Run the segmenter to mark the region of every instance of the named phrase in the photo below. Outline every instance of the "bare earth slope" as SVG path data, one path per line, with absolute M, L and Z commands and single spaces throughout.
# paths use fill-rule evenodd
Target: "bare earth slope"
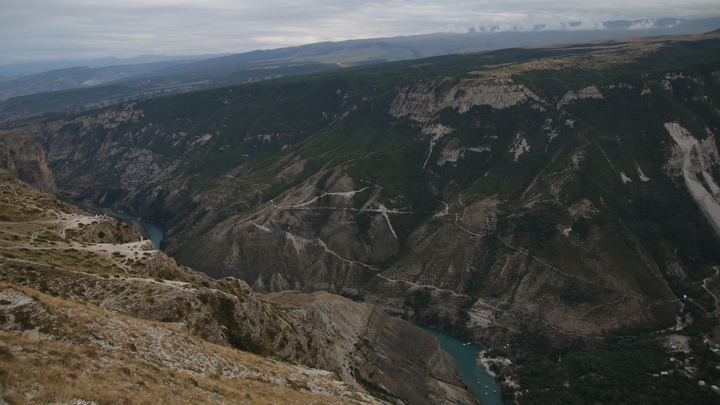
M 45 158 L 45 152 L 40 144 L 34 141 L 30 137 L 21 136 L 11 131 L 0 131 L 0 167 L 6 170 L 15 176 L 42 191 L 49 192 L 57 192 L 57 187 L 54 182 L 52 171 L 48 168 Z

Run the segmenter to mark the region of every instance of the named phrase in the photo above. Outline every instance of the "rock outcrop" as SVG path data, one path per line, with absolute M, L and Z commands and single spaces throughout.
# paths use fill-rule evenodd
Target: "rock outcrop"
M 676 122 L 665 123 L 665 127 L 677 145 L 673 150 L 673 154 L 665 166 L 666 170 L 671 175 L 682 176 L 692 196 L 716 231 L 720 236 L 720 187 L 711 173 L 714 168 L 720 166 L 720 159 L 714 134 L 707 128 L 707 138 L 703 140 L 698 140 L 686 129 Z
M 279 304 L 284 311 L 298 316 L 321 330 L 328 331 L 327 346 L 319 350 L 317 362 L 328 362 L 322 366 L 316 363 L 316 367 L 337 370 L 360 381 L 363 385 L 392 394 L 413 404 L 454 403 L 467 405 L 476 401 L 465 385 L 459 382 L 455 376 L 455 364 L 451 356 L 438 348 L 436 339 L 430 334 L 418 333 L 415 326 L 403 320 L 389 315 L 373 305 L 356 303 L 344 298 L 324 292 L 305 294 L 293 290 L 264 295 L 263 300 Z M 420 382 L 415 376 L 425 373 L 428 377 Z
M 587 98 L 602 99 L 603 96 L 599 89 L 595 86 L 589 86 L 577 92 L 573 91 L 569 91 L 557 104 L 557 108 L 559 109 L 566 105 L 567 105 L 578 99 L 589 99 Z
M 45 158 L 45 151 L 42 146 L 28 137 L 19 135 L 11 131 L 0 131 L 0 167 L 6 170 L 17 178 L 30 184 L 40 190 L 46 192 L 57 192 L 57 187 L 55 183 L 52 171 L 48 168 Z
M 390 114 L 397 117 L 408 115 L 413 119 L 420 122 L 428 122 L 434 119 L 439 112 L 446 108 L 454 108 L 461 114 L 466 112 L 475 106 L 487 105 L 494 108 L 501 109 L 510 107 L 529 100 L 539 100 L 540 98 L 524 86 L 515 83 L 510 79 L 497 79 L 492 81 L 467 81 L 460 84 L 451 86 L 441 94 L 437 94 L 437 89 L 445 87 L 447 83 L 441 82 L 428 84 L 424 83 L 413 86 L 409 86 L 399 90 L 398 95 L 393 101 L 390 107 Z
M 65 232 L 67 237 L 84 243 L 108 243 L 123 244 L 137 241 L 140 237 L 137 232 L 130 226 L 126 224 L 105 218 L 98 218 L 87 225 L 83 225 L 75 229 L 70 229 Z

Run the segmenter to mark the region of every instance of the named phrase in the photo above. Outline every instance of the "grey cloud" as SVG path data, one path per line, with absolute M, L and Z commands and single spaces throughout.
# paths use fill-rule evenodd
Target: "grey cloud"
M 427 0 L 350 1 L 346 0 L 268 0 L 263 2 L 239 0 L 129 0 L 121 2 L 98 0 L 5 0 L 0 18 L 0 65 L 22 59 L 59 58 L 63 59 L 112 56 L 125 57 L 151 53 L 184 54 L 239 52 L 322 41 L 454 31 L 463 33 L 472 27 L 498 26 L 507 29 L 520 26 L 527 30 L 543 25 L 548 29 L 568 28 L 570 22 L 582 21 L 581 28 L 590 28 L 606 20 L 667 17 L 690 18 L 720 16 L 720 3 L 716 0 L 689 0 L 682 2 L 662 0 L 638 0 L 633 2 L 614 0 L 601 1 L 571 0 L 561 2 L 544 0 L 448 0 L 443 2 Z

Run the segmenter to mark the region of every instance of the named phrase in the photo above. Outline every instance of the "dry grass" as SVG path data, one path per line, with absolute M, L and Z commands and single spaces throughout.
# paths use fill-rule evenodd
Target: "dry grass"
M 584 53 L 557 57 L 542 58 L 521 63 L 511 63 L 485 66 L 482 70 L 477 70 L 470 73 L 478 76 L 485 80 L 510 77 L 523 72 L 535 70 L 557 70 L 570 67 L 575 67 L 585 69 L 605 69 L 618 64 L 632 62 L 643 56 L 656 51 L 672 42 L 690 39 L 699 35 L 684 35 L 680 36 L 628 38 L 612 40 L 604 40 L 587 42 L 586 46 L 575 45 L 573 49 L 584 51 Z M 566 44 L 538 47 L 543 49 L 560 48 L 568 45 Z M 703 35 L 705 37 L 716 37 L 720 36 L 716 34 Z
M 31 223 L 0 222 L 0 238 L 10 240 L 15 240 L 14 235 L 20 239 L 28 242 L 31 240 L 31 236 L 46 228 L 37 224 Z
M 4 249 L 0 248 L 0 256 L 13 260 L 23 262 L 27 264 L 41 266 L 49 265 L 69 270 L 104 275 L 124 274 L 124 271 L 107 258 L 93 252 L 74 250 L 76 249 L 37 249 Z
M 254 380 L 211 378 L 159 368 L 125 354 L 109 352 L 92 347 L 65 344 L 60 342 L 43 340 L 25 336 L 1 333 L 0 356 L 0 384 L 3 388 L 3 397 L 9 404 L 46 404 L 52 402 L 69 402 L 77 397 L 104 405 L 200 404 L 276 404 L 280 403 L 319 404 L 336 402 L 326 396 L 299 392 L 292 388 L 273 386 Z
M 558 70 L 571 67 L 577 67 L 585 69 L 606 69 L 618 64 L 631 62 L 648 53 L 655 51 L 661 47 L 660 43 L 639 47 L 628 47 L 631 49 L 596 49 L 588 53 L 580 55 L 571 55 L 563 57 L 557 57 L 543 58 L 522 63 L 513 63 L 494 65 L 489 65 L 484 69 L 471 72 L 469 73 L 480 76 L 484 79 L 506 78 L 521 73 L 534 70 Z
M 57 218 L 59 214 L 58 208 L 64 208 L 65 204 L 56 200 L 54 196 L 50 194 L 45 194 L 31 188 L 15 179 L 9 180 L 6 173 L 0 180 L 0 221 L 7 222 L 24 222 Z
M 0 374 L 1 395 L 9 404 L 46 404 L 52 402 L 68 402 L 76 398 L 107 404 L 297 404 L 364 403 L 369 397 L 359 395 L 331 375 L 320 375 L 316 372 L 210 343 L 181 331 L 177 325 L 142 320 L 122 315 L 97 307 L 43 294 L 31 289 L 7 283 L 0 283 Z M 18 323 L 19 317 L 24 317 L 25 321 Z

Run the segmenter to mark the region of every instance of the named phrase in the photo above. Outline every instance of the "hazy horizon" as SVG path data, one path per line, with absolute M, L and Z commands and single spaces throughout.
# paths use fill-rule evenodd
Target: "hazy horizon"
M 128 58 L 140 55 L 184 55 L 237 53 L 330 41 L 413 35 L 443 32 L 468 32 L 472 30 L 519 30 L 530 31 L 542 27 L 547 30 L 573 30 L 601 28 L 604 21 L 672 18 L 690 19 L 720 16 L 720 2 L 713 0 L 691 0 L 681 3 L 663 0 L 628 2 L 613 0 L 602 2 L 533 0 L 485 1 L 452 0 L 441 4 L 435 1 L 418 0 L 360 1 L 298 0 L 291 2 L 271 0 L 262 3 L 227 0 L 130 0 L 120 3 L 110 3 L 90 0 L 10 0 L 0 17 L 0 65 L 42 60 L 66 59 Z

